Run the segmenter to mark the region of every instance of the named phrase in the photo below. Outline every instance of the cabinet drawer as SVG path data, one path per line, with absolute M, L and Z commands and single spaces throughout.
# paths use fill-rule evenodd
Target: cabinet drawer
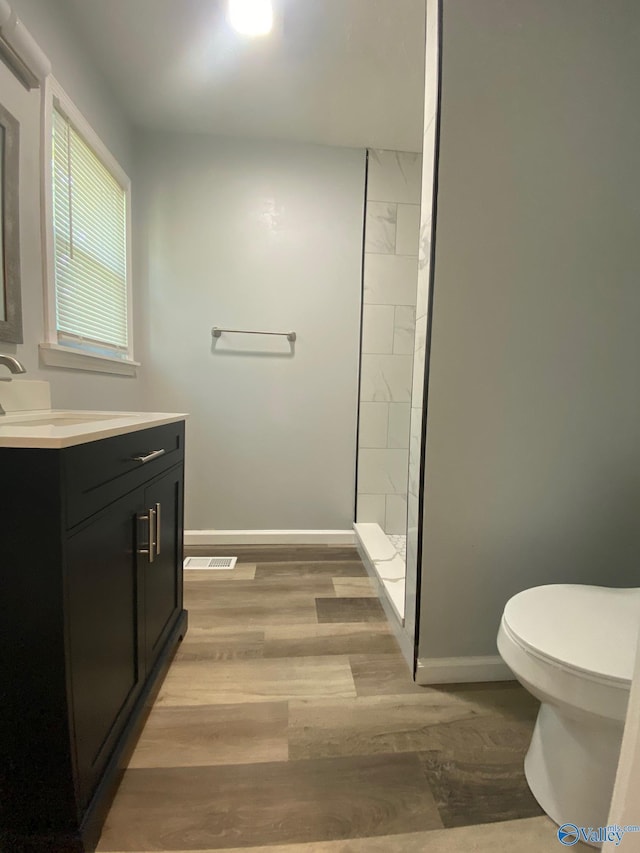
M 184 422 L 178 422 L 69 448 L 64 451 L 63 463 L 66 500 L 66 527 L 70 528 L 92 515 L 127 492 L 141 485 L 156 475 L 180 462 L 184 456 Z

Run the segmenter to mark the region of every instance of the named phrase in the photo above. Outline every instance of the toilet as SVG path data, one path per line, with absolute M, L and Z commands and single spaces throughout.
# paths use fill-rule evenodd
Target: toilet
M 634 665 L 640 621 L 640 589 L 615 589 L 592 586 L 559 584 L 531 588 L 516 595 L 506 604 L 498 635 L 498 650 L 518 681 L 541 702 L 532 740 L 525 760 L 525 773 L 530 789 L 544 811 L 559 825 L 567 823 L 594 828 L 607 825 Z

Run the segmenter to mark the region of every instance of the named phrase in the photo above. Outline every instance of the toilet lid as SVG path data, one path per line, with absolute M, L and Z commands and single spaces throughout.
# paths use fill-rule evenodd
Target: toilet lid
M 562 666 L 614 680 L 632 681 L 640 623 L 640 589 L 616 589 L 579 585 L 547 585 L 526 590 L 513 597 L 505 606 L 504 621 L 516 640 L 536 653 L 550 659 Z

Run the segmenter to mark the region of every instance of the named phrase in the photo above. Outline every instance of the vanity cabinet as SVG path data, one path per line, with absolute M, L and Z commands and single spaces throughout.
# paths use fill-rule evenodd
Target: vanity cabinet
M 177 644 L 184 635 L 187 622 L 182 599 L 184 422 L 179 422 L 62 449 L 0 448 L 0 605 L 2 609 L 0 712 L 0 848 L 3 853 L 93 851 L 122 773 Z

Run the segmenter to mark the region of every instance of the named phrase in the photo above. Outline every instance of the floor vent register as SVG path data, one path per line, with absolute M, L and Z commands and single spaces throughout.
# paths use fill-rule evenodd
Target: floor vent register
M 184 569 L 194 570 L 229 570 L 235 568 L 237 561 L 237 557 L 188 557 L 184 559 Z

